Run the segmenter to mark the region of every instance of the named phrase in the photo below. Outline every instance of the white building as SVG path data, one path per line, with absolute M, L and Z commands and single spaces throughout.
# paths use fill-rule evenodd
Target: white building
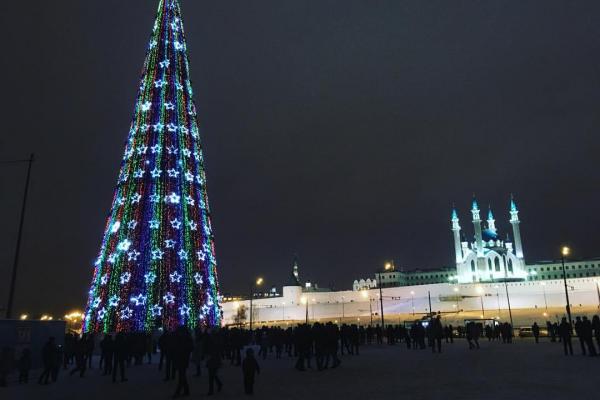
M 461 233 L 461 227 L 457 211 L 453 208 L 451 217 L 452 229 L 454 240 L 456 267 L 457 272 L 455 278 L 459 283 L 480 282 L 496 282 L 504 280 L 526 280 L 527 276 L 519 225 L 519 212 L 513 198 L 510 202 L 509 221 L 512 226 L 513 243 L 506 234 L 506 240 L 502 240 L 496 226 L 491 207 L 488 212 L 487 221 L 483 222 L 480 217 L 480 210 L 476 199 L 474 197 L 471 210 L 473 229 L 473 239 L 468 242 Z

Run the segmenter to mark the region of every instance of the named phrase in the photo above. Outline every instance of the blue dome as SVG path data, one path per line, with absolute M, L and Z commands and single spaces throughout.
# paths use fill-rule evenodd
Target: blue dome
M 498 236 L 497 233 L 492 230 L 488 229 L 484 229 L 482 233 L 482 237 L 485 242 L 492 240 L 494 241 L 498 240 Z

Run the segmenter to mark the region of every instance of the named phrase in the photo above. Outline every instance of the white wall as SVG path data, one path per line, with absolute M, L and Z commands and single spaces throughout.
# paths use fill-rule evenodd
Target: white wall
M 379 289 L 360 291 L 314 292 L 302 293 L 300 287 L 283 287 L 283 297 L 253 300 L 254 320 L 256 324 L 272 322 L 291 321 L 301 321 L 305 320 L 306 306 L 302 301 L 303 297 L 308 300 L 309 320 L 338 320 L 344 315 L 344 321 L 349 322 L 354 318 L 364 323 L 370 320 L 370 304 L 373 313 L 380 313 Z M 412 313 L 413 303 L 416 314 L 429 312 L 428 291 L 430 292 L 433 312 L 450 312 L 460 309 L 467 311 L 481 310 L 481 298 L 485 310 L 492 315 L 494 310 L 508 308 L 504 283 L 475 283 L 473 284 L 434 284 L 430 285 L 383 288 L 384 315 Z M 547 307 L 565 307 L 564 285 L 562 280 L 540 281 L 511 283 L 507 284 L 512 309 L 543 309 Z M 568 280 L 570 301 L 573 306 L 598 306 L 599 302 L 596 283 L 600 278 L 578 278 Z M 223 303 L 224 324 L 233 324 L 238 305 L 244 304 L 249 308 L 249 301 Z M 381 318 L 377 315 L 373 317 L 375 323 Z

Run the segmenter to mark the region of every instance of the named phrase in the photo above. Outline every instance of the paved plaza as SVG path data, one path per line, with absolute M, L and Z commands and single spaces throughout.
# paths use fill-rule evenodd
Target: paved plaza
M 483 341 L 480 351 L 469 351 L 465 341 L 459 339 L 452 345 L 444 345 L 442 354 L 433 354 L 428 350 L 407 350 L 404 345 L 362 346 L 360 356 L 344 356 L 340 367 L 332 370 L 299 372 L 293 369 L 294 360 L 286 357 L 278 361 L 270 354 L 268 360 L 259 360 L 262 371 L 257 380 L 254 397 L 262 399 L 362 399 L 538 399 L 595 398 L 600 370 L 600 358 L 592 358 L 579 355 L 579 344 L 574 340 L 575 357 L 563 356 L 561 344 L 544 341 L 536 346 L 531 339 L 517 339 L 512 345 Z M 113 384 L 107 377 L 102 377 L 97 367 L 88 371 L 86 377 L 70 376 L 61 371 L 58 383 L 46 386 L 38 385 L 35 381 L 39 372 L 35 370 L 29 385 L 17 386 L 12 375 L 10 387 L 0 390 L 0 398 L 13 400 L 30 399 L 56 400 L 82 398 L 87 400 L 142 399 L 169 399 L 175 391 L 175 381 L 164 383 L 156 364 L 128 368 L 129 382 Z M 218 399 L 237 399 L 244 398 L 240 368 L 225 363 L 220 373 L 225 389 L 211 398 Z M 190 377 L 191 398 L 207 397 L 207 374 L 204 368 L 202 378 Z

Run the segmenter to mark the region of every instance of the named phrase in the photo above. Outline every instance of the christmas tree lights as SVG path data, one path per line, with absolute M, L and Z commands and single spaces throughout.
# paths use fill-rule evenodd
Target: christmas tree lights
M 91 285 L 83 327 L 85 332 L 145 331 L 160 327 L 171 330 L 182 324 L 191 327 L 220 325 L 220 314 L 216 262 L 202 153 L 194 103 L 180 7 L 177 0 L 161 0 L 146 56 L 134 113 L 110 213 L 106 226 Z

